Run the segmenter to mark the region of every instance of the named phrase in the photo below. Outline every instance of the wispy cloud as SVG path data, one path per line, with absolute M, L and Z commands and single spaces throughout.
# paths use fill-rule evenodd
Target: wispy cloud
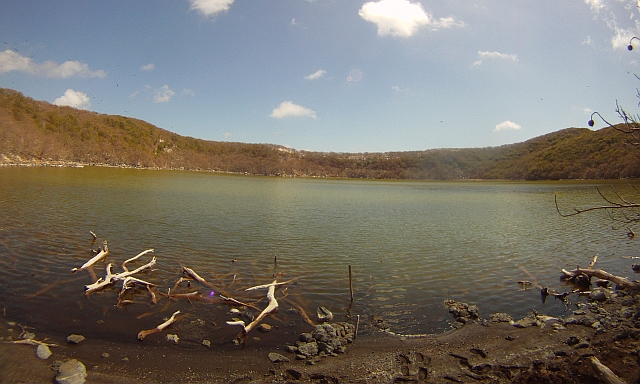
M 363 4 L 359 12 L 360 17 L 369 22 L 376 24 L 378 28 L 378 36 L 390 35 L 398 37 L 411 37 L 420 27 L 427 27 L 432 30 L 436 30 L 458 26 L 464 26 L 463 22 L 456 21 L 453 17 L 441 18 L 437 20 L 431 15 L 424 10 L 419 2 L 413 3 L 407 0 L 381 0 L 376 2 L 372 1 Z
M 315 80 L 321 77 L 325 74 L 328 73 L 324 70 L 321 69 L 309 75 L 304 78 L 310 80 Z
M 154 95 L 153 100 L 154 102 L 159 103 L 165 103 L 169 101 L 175 94 L 175 92 L 174 91 L 170 89 L 168 85 L 165 85 L 159 89 L 157 89 Z
M 482 51 L 478 51 L 478 55 L 479 59 L 473 63 L 473 66 L 477 66 L 482 65 L 484 59 L 495 59 L 512 61 L 517 62 L 518 58 L 516 54 L 508 54 L 496 52 Z
M 31 58 L 23 56 L 11 50 L 6 50 L 0 53 L 0 74 L 13 71 L 18 71 L 33 75 L 50 77 L 51 78 L 67 78 L 76 76 L 86 78 L 93 77 L 104 78 L 107 73 L 103 70 L 90 70 L 88 64 L 75 61 L 67 61 L 61 64 L 56 63 L 52 61 L 47 61 L 40 64 L 34 62 Z
M 76 108 L 86 110 L 91 106 L 90 98 L 84 92 L 76 91 L 72 89 L 67 89 L 64 95 L 60 97 L 56 98 L 53 104 L 60 106 L 68 106 Z
M 191 4 L 190 10 L 195 10 L 205 17 L 210 17 L 215 15 L 220 12 L 229 11 L 230 6 L 235 0 L 189 0 Z
M 516 130 L 520 130 L 521 126 L 518 124 L 508 120 L 505 121 L 500 123 L 495 126 L 494 131 L 494 132 L 507 131 Z
M 186 88 L 184 88 L 181 93 L 181 95 L 186 96 L 195 96 L 195 92 L 193 90 Z
M 606 2 L 605 0 L 583 0 L 589 7 L 595 19 L 599 19 L 603 21 L 612 32 L 611 43 L 613 49 L 626 49 L 630 42 L 631 38 L 638 35 L 640 31 L 640 21 L 635 18 L 637 12 L 640 4 L 637 0 L 622 0 Z M 629 23 L 632 25 L 625 28 L 620 24 Z M 629 16 L 627 17 L 619 17 L 621 16 Z
M 140 67 L 140 70 L 143 71 L 152 71 L 155 67 L 153 63 L 151 63 Z
M 290 101 L 284 101 L 276 108 L 272 112 L 269 116 L 273 118 L 283 118 L 291 116 L 303 116 L 309 117 L 316 118 L 316 112 L 312 110 L 299 105 L 295 104 Z

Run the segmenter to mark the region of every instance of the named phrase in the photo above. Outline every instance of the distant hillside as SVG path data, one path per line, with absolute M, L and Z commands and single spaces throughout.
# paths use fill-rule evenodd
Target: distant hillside
M 593 131 L 583 128 L 570 128 L 535 138 L 522 143 L 486 148 L 460 149 L 445 149 L 405 152 L 351 154 L 298 151 L 275 145 L 207 141 L 178 135 L 140 120 L 121 116 L 107 115 L 52 105 L 46 102 L 36 101 L 12 90 L 0 88 L 0 163 L 74 163 L 168 169 L 200 170 L 282 176 L 411 179 L 574 179 L 635 178 L 640 177 L 639 149 L 624 145 L 624 135 L 610 128 Z

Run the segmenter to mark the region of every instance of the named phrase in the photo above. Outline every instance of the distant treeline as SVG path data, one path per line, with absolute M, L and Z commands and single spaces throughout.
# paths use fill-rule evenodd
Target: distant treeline
M 370 153 L 334 153 L 299 151 L 276 145 L 208 141 L 179 135 L 136 119 L 55 106 L 46 102 L 36 101 L 13 90 L 0 88 L 0 162 L 16 161 L 67 162 L 167 169 L 202 170 L 279 176 L 405 179 L 513 179 L 511 180 L 640 178 L 640 149 L 625 144 L 625 135 L 611 128 L 594 131 L 584 128 L 569 128 L 532 139 L 525 142 L 497 147 L 465 149 L 442 149 L 406 152 Z

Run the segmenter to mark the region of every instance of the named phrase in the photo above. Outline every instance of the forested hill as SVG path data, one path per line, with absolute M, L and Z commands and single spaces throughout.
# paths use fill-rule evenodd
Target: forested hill
M 284 176 L 409 179 L 569 179 L 634 178 L 640 177 L 640 149 L 625 144 L 625 136 L 610 127 L 595 131 L 583 128 L 569 128 L 520 143 L 489 148 L 449 149 L 386 153 L 326 153 L 294 150 L 277 145 L 236 143 L 208 141 L 178 135 L 140 120 L 56 106 L 29 98 L 16 91 L 0 88 L 0 163 L 73 163 L 169 169 L 206 170 L 213 171 Z

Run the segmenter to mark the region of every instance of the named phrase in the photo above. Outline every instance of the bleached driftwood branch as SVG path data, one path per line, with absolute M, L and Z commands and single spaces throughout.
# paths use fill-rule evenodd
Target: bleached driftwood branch
M 109 252 L 106 239 L 103 244 L 103 246 L 100 252 L 95 256 L 85 263 L 79 268 L 75 268 L 71 269 L 72 273 L 76 273 L 82 270 L 86 269 L 90 267 L 107 256 Z
M 150 330 L 143 330 L 139 332 L 137 336 L 139 340 L 143 340 L 144 338 L 150 334 L 161 332 L 170 325 L 176 321 L 176 316 L 180 313 L 179 309 L 178 311 L 174 312 L 172 316 L 166 321 L 159 325 L 157 327 Z
M 151 288 L 156 286 L 155 284 L 133 277 L 129 276 L 124 279 L 120 293 L 118 295 L 118 304 L 126 303 L 122 299 L 123 295 L 129 290 L 134 288 L 137 284 L 145 287 L 151 295 L 152 301 L 155 305 L 157 302 L 157 298 L 155 294 Z
M 154 252 L 154 249 L 148 249 L 129 259 L 123 262 L 122 267 L 124 271 L 128 271 L 128 269 L 126 266 L 127 263 L 133 261 L 146 254 L 152 252 Z
M 230 297 L 227 297 L 223 295 L 219 295 L 219 296 L 222 300 L 229 301 L 236 304 L 254 309 L 258 311 L 260 311 L 260 309 L 254 305 L 249 303 L 245 303 Z
M 278 307 L 278 303 L 275 297 L 275 288 L 280 285 L 286 284 L 294 280 L 291 280 L 284 282 L 279 283 L 275 280 L 269 284 L 256 286 L 245 289 L 247 291 L 259 289 L 268 288 L 267 294 L 266 296 L 268 300 L 268 305 L 250 324 L 246 325 L 244 321 L 240 320 L 236 321 L 228 321 L 227 324 L 230 325 L 239 325 L 243 326 L 243 334 L 247 334 L 261 322 L 266 316 L 275 311 Z
M 171 293 L 171 289 L 169 288 L 167 294 L 160 292 L 160 295 L 167 297 L 170 301 L 171 299 L 186 298 L 190 303 L 192 299 L 195 300 L 199 300 L 202 298 L 202 294 L 198 291 L 191 292 L 185 293 Z
M 618 376 L 609 368 L 600 362 L 598 358 L 594 356 L 590 356 L 590 360 L 594 368 L 600 377 L 603 381 L 603 383 L 612 384 L 626 384 L 626 381 L 623 380 Z
M 623 289 L 640 290 L 640 283 L 637 281 L 631 281 L 626 278 L 614 275 L 605 271 L 598 269 L 586 268 L 588 269 L 582 269 L 578 266 L 575 270 L 571 271 L 565 269 L 561 269 L 564 276 L 570 279 L 575 279 L 576 276 L 581 275 L 585 275 L 589 277 L 595 277 L 600 279 L 607 280 L 615 284 L 620 288 Z
M 107 266 L 105 279 L 101 278 L 94 283 L 85 286 L 85 295 L 89 295 L 94 292 L 104 288 L 109 285 L 113 284 L 117 281 L 121 281 L 130 276 L 134 275 L 143 270 L 152 267 L 156 262 L 155 255 L 150 262 L 146 264 L 139 267 L 132 271 L 127 271 L 115 274 L 111 272 L 112 265 L 110 262 Z

